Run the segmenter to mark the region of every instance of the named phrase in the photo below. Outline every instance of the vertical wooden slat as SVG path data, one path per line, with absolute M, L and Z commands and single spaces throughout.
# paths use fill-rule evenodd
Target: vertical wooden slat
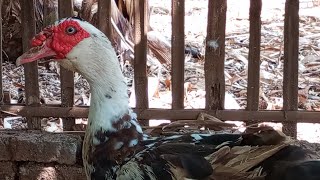
M 55 23 L 58 19 L 58 2 L 56 1 L 48 0 L 44 0 L 43 3 L 43 23 L 42 28 L 44 28 Z M 44 65 L 49 69 L 50 67 L 49 62 L 46 62 Z
M 106 34 L 106 35 L 110 40 L 111 36 L 111 16 L 111 1 L 102 0 L 98 0 L 98 27 L 102 32 Z
M 209 7 L 208 12 L 208 20 L 207 29 L 205 61 L 204 67 L 205 73 L 206 97 L 206 109 L 224 109 L 225 89 L 224 69 L 225 47 L 225 39 L 226 17 L 226 13 L 227 5 L 226 0 L 211 0 L 207 2 Z
M 58 18 L 58 9 L 54 4 L 53 6 L 55 7 L 49 6 L 49 2 L 51 5 L 52 1 L 53 0 L 44 0 L 43 18 L 43 27 L 45 27 L 54 23 Z
M 2 55 L 2 18 L 0 18 L 0 79 L 1 77 L 0 84 L 0 102 L 1 104 L 5 103 L 3 101 L 3 95 L 4 97 L 3 90 L 2 75 L 3 71 L 2 64 L 3 60 Z M 0 126 L 3 126 L 4 124 L 2 117 L 2 113 L 0 111 Z M 2 8 L 3 0 L 0 0 L 0 15 L 2 15 Z M 1 110 L 1 106 L 0 108 Z
M 286 0 L 285 7 L 284 33 L 284 66 L 283 89 L 283 109 L 286 111 L 296 111 L 298 108 L 298 62 L 299 40 L 299 0 Z M 297 123 L 284 123 L 283 132 L 288 135 L 296 138 L 297 134 Z
M 248 68 L 248 77 L 247 98 L 247 110 L 253 111 L 257 111 L 259 107 L 259 99 L 260 65 L 260 54 L 261 32 L 261 16 L 262 0 L 250 0 L 250 7 L 249 14 L 250 26 L 249 33 L 250 31 L 249 44 L 249 48 L 248 61 L 249 59 Z M 256 123 L 253 121 L 251 122 L 247 122 L 247 126 L 249 124 Z
M 134 10 L 134 45 L 135 43 L 134 50 L 134 78 L 136 98 L 136 109 L 144 109 L 148 108 L 148 92 L 147 87 L 148 89 L 147 72 L 146 66 L 147 58 L 147 21 L 146 17 L 148 4 L 147 5 L 148 0 L 135 0 L 134 3 L 135 12 Z
M 3 92 L 3 104 L 10 104 L 12 99 L 11 96 L 10 91 L 8 90 L 4 91 Z
M 72 107 L 74 104 L 74 73 L 60 66 L 61 91 L 61 106 L 64 107 Z M 61 18 L 73 16 L 73 0 L 59 0 L 58 8 L 59 14 L 59 15 L 60 20 Z M 63 129 L 66 130 L 72 130 L 72 128 L 75 124 L 75 119 L 73 118 L 66 118 L 64 119 L 63 120 Z
M 172 76 L 172 109 L 183 109 L 184 107 L 184 71 L 185 51 L 184 47 L 185 45 L 184 34 L 185 36 L 184 28 L 185 20 L 184 22 L 185 2 L 184 0 L 172 0 L 172 44 L 171 56 L 172 62 L 171 74 Z
M 1 77 L 0 84 L 0 103 L 2 102 L 3 98 L 3 83 L 2 78 L 3 74 L 1 73 L 3 73 L 2 62 L 3 64 L 2 49 L 2 40 L 3 42 L 2 36 L 3 38 L 2 33 L 2 18 L 0 18 L 0 79 Z M 3 0 L 0 0 L 0 15 L 2 15 L 2 8 Z M 1 116 L 1 112 L 0 114 Z
M 3 92 L 3 96 L 2 103 L 5 104 L 10 104 L 11 102 L 11 96 L 10 91 L 6 90 L 4 91 Z M 0 118 L 1 116 L 0 122 L 0 126 L 4 126 L 4 119 L 2 117 L 2 111 L 0 114 L 1 115 Z
M 81 11 L 80 9 L 79 16 L 82 18 L 87 21 L 90 21 L 92 15 L 91 11 L 92 13 L 92 7 L 94 4 L 95 2 L 96 4 L 96 0 L 82 0 Z
M 22 34 L 23 52 L 27 51 L 30 47 L 30 41 L 34 36 L 36 32 L 35 11 L 35 1 L 33 0 L 20 0 L 22 15 L 21 14 L 22 20 Z M 25 83 L 26 105 L 31 106 L 39 106 L 40 101 L 39 94 L 38 71 L 37 62 L 31 62 L 33 63 L 28 63 L 24 65 Z M 41 129 L 41 122 L 39 118 L 27 117 L 27 121 L 28 129 Z

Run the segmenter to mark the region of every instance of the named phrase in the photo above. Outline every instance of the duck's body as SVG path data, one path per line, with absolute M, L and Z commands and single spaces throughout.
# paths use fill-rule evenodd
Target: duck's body
M 83 147 L 83 162 L 88 180 L 117 179 L 130 179 L 139 180 L 154 179 L 163 180 L 191 178 L 192 179 L 207 179 L 213 174 L 213 169 L 210 163 L 206 158 L 211 154 L 221 148 L 221 144 L 232 146 L 237 145 L 268 145 L 271 141 L 263 141 L 259 135 L 251 134 L 202 135 L 198 134 L 157 138 L 151 138 L 144 134 L 137 120 L 136 114 L 130 108 L 128 102 L 127 86 L 121 71 L 119 63 L 114 50 L 106 36 L 100 31 L 90 24 L 77 18 L 67 18 L 58 22 L 53 26 L 47 28 L 33 39 L 32 43 L 35 48 L 24 54 L 17 60 L 17 64 L 21 64 L 34 61 L 41 58 L 49 56 L 55 56 L 56 60 L 60 62 L 62 66 L 71 70 L 76 71 L 83 75 L 89 82 L 92 94 L 87 125 Z M 273 163 L 268 163 L 268 168 L 271 169 Z M 35 53 L 34 49 L 38 49 Z

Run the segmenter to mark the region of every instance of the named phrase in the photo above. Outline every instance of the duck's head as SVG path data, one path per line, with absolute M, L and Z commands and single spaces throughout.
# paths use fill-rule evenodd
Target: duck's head
M 90 82 L 94 83 L 99 77 L 104 78 L 108 77 L 109 78 L 123 78 L 122 75 L 117 57 L 111 44 L 107 37 L 99 30 L 89 23 L 78 18 L 66 18 L 58 21 L 54 24 L 45 28 L 31 40 L 31 48 L 17 59 L 16 63 L 19 65 L 47 58 L 53 59 L 59 62 L 63 67 L 73 71 L 79 72 L 81 74 Z

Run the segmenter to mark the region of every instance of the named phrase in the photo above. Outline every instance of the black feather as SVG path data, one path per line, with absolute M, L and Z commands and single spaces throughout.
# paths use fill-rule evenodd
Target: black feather
M 320 161 L 318 160 L 314 160 L 312 161 L 308 161 L 302 162 L 289 166 L 286 170 L 282 178 L 284 180 L 319 180 L 320 178 Z
M 74 16 L 70 18 L 72 19 L 76 19 L 82 21 L 86 21 L 84 19 L 79 16 Z
M 180 154 L 179 157 L 180 157 L 183 168 L 190 174 L 190 177 L 188 178 L 197 179 L 201 179 L 206 178 L 206 177 L 211 175 L 213 171 L 211 164 L 203 157 L 198 155 L 192 154 Z

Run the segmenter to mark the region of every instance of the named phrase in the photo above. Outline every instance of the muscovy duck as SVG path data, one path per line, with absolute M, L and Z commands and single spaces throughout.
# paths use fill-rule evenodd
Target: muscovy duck
M 165 137 L 150 137 L 143 133 L 142 129 L 137 120 L 137 115 L 130 109 L 128 101 L 127 87 L 115 52 L 108 38 L 99 30 L 89 23 L 78 18 L 73 17 L 62 19 L 44 29 L 31 40 L 32 48 L 17 59 L 17 65 L 35 61 L 47 57 L 52 57 L 64 67 L 82 74 L 90 84 L 92 96 L 87 126 L 82 150 L 83 162 L 88 180 L 116 179 L 132 179 L 136 180 L 157 179 L 161 180 L 180 179 L 220 179 L 214 177 L 214 169 L 209 160 L 211 154 L 215 153 L 223 147 L 273 145 L 285 140 L 285 136 L 274 130 L 268 130 L 254 133 L 240 134 L 194 134 Z M 277 160 L 268 159 L 260 164 L 270 177 L 278 169 L 273 169 L 278 160 L 285 159 L 291 161 L 300 160 L 307 153 L 298 147 L 288 145 L 277 153 L 283 153 Z M 291 151 L 298 148 L 296 155 L 288 159 L 286 153 Z M 304 164 L 317 168 L 318 163 L 312 162 Z M 287 171 L 282 171 L 278 176 L 284 177 Z

